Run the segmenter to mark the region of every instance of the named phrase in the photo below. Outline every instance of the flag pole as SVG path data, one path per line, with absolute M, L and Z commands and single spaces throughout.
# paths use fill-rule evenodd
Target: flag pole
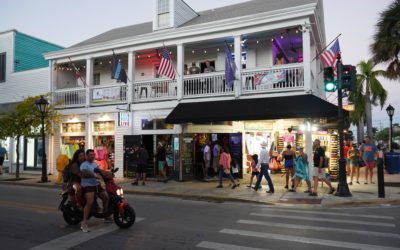
M 322 54 L 331 44 L 339 38 L 342 34 L 341 33 L 335 37 L 332 41 L 321 50 L 322 51 L 318 53 L 311 61 L 312 62 Z
M 71 65 L 72 65 L 76 73 L 78 70 L 79 74 L 80 72 L 73 62 L 72 61 L 70 57 L 68 57 L 69 60 Z M 87 87 L 86 80 L 83 81 L 84 87 Z M 81 77 L 83 78 L 82 75 Z

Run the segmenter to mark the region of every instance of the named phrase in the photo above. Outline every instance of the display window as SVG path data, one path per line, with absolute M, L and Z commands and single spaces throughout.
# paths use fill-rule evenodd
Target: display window
M 83 122 L 78 122 L 76 123 L 63 123 L 62 126 L 62 133 L 85 133 L 85 123 Z
M 110 170 L 114 168 L 115 156 L 115 137 L 113 136 L 94 136 L 94 142 L 95 160 L 98 166 L 103 170 Z
M 102 133 L 109 132 L 113 132 L 114 134 L 115 128 L 115 122 L 113 121 L 95 121 L 93 124 L 93 131 L 95 132 Z
M 62 136 L 61 141 L 62 139 L 61 150 L 61 154 L 67 155 L 69 159 L 72 159 L 74 153 L 79 149 L 85 149 L 85 136 Z

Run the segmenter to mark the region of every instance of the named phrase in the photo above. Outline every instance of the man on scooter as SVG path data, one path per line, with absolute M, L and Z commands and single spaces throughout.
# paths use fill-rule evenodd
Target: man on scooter
M 82 189 L 86 202 L 83 211 L 83 220 L 81 224 L 81 228 L 83 232 L 89 232 L 89 228 L 87 223 L 92 207 L 95 197 L 96 191 L 103 202 L 103 211 L 107 211 L 108 207 L 108 198 L 107 194 L 100 184 L 96 178 L 96 172 L 100 172 L 100 170 L 95 162 L 94 163 L 95 158 L 95 154 L 93 149 L 88 149 L 86 152 L 86 161 L 80 165 L 81 175 L 81 183 Z

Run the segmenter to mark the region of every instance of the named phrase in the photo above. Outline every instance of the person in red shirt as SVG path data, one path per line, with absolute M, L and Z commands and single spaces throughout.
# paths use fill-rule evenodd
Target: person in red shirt
M 351 146 L 350 140 L 346 140 L 345 142 L 344 151 L 344 157 L 346 160 L 346 172 L 349 177 L 351 172 L 350 164 L 350 160 L 348 154 L 349 150 L 350 152 Z

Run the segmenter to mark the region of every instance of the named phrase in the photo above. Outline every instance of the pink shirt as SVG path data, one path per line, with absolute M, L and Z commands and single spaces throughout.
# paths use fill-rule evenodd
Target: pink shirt
M 231 161 L 231 157 L 229 153 L 223 152 L 220 157 L 219 164 L 223 166 L 224 169 L 230 169 L 231 165 L 230 166 Z

